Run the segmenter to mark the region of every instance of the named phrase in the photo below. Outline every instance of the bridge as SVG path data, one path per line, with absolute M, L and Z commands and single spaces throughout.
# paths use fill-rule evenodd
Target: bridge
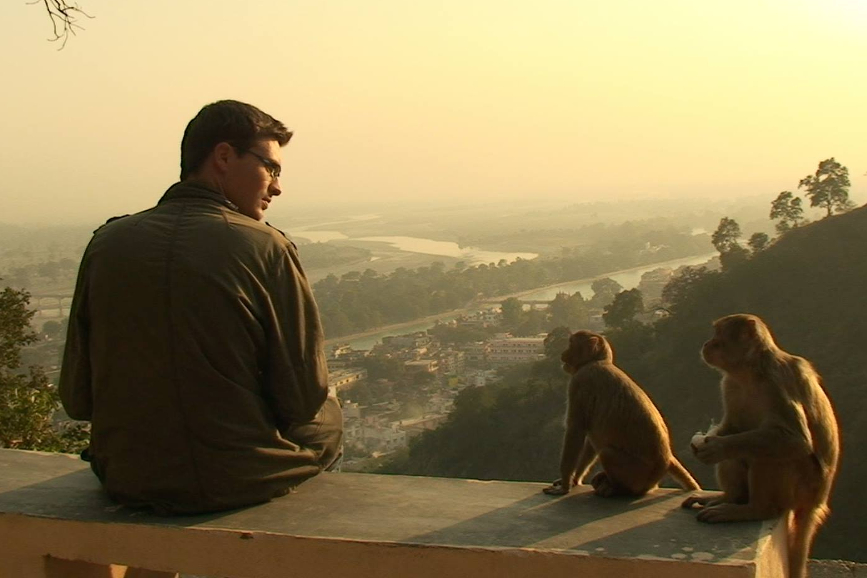
M 530 307 L 543 306 L 549 306 L 552 300 L 533 300 L 517 299 L 523 305 L 529 305 Z M 478 304 L 485 305 L 499 305 L 509 297 L 504 298 L 502 297 L 500 298 L 488 298 L 477 302 Z
M 72 300 L 72 294 L 31 294 L 30 301 L 31 308 L 35 308 L 37 312 L 35 317 L 53 317 L 56 315 L 46 315 L 47 312 L 52 312 L 56 311 L 61 318 L 65 315 L 64 310 L 68 310 L 71 306 Z

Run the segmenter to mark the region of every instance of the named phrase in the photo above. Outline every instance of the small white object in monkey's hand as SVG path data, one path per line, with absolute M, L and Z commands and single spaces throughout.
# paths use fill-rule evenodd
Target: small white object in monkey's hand
M 712 420 L 711 423 L 707 431 L 708 432 L 697 432 L 692 436 L 691 441 L 691 447 L 696 448 L 706 443 L 706 439 L 708 436 L 715 435 L 718 428 Z

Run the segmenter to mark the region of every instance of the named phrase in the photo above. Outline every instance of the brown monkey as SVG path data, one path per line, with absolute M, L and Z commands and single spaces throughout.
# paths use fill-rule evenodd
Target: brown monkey
M 646 393 L 627 375 L 614 365 L 612 348 L 603 336 L 587 331 L 577 331 L 570 336 L 568 349 L 561 354 L 564 370 L 572 375 L 569 385 L 565 433 L 560 468 L 561 478 L 543 490 L 546 494 L 559 495 L 568 493 L 573 486 L 583 482 L 584 477 L 598 458 L 602 468 L 591 480 L 596 495 L 606 497 L 620 495 L 643 495 L 655 487 L 668 472 L 685 490 L 697 490 L 701 487 L 671 452 L 668 429 L 660 413 Z
M 697 519 L 708 523 L 769 519 L 788 514 L 789 577 L 805 577 L 807 556 L 816 531 L 829 512 L 828 502 L 839 459 L 839 431 L 833 408 L 821 384 L 820 377 L 807 360 L 787 353 L 778 347 L 766 324 L 756 316 L 739 314 L 721 318 L 714 323 L 715 336 L 704 344 L 701 353 L 703 360 L 723 374 L 721 385 L 724 410 L 723 420 L 702 442 L 693 445 L 694 453 L 703 463 L 716 464 L 716 475 L 723 494 L 716 496 L 692 496 L 683 503 L 684 507 L 702 506 Z

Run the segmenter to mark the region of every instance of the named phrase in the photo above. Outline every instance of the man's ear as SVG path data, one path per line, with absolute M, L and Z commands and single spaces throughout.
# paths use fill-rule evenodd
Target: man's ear
M 237 156 L 235 149 L 228 142 L 219 142 L 214 148 L 211 154 L 211 159 L 218 173 L 223 174 L 228 171 L 229 164 L 232 159 Z

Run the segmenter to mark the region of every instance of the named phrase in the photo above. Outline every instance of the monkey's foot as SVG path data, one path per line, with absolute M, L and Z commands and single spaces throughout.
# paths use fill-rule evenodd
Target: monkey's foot
M 712 505 L 708 505 L 698 513 L 697 518 L 700 522 L 713 523 L 763 520 L 772 517 L 766 513 L 758 511 L 749 505 L 726 503 Z
M 606 498 L 624 494 L 611 480 L 606 473 L 603 471 L 598 473 L 591 479 L 591 485 L 593 486 L 595 495 Z
M 564 495 L 569 493 L 569 488 L 563 484 L 561 478 L 553 482 L 550 486 L 543 488 L 543 493 L 550 495 Z

